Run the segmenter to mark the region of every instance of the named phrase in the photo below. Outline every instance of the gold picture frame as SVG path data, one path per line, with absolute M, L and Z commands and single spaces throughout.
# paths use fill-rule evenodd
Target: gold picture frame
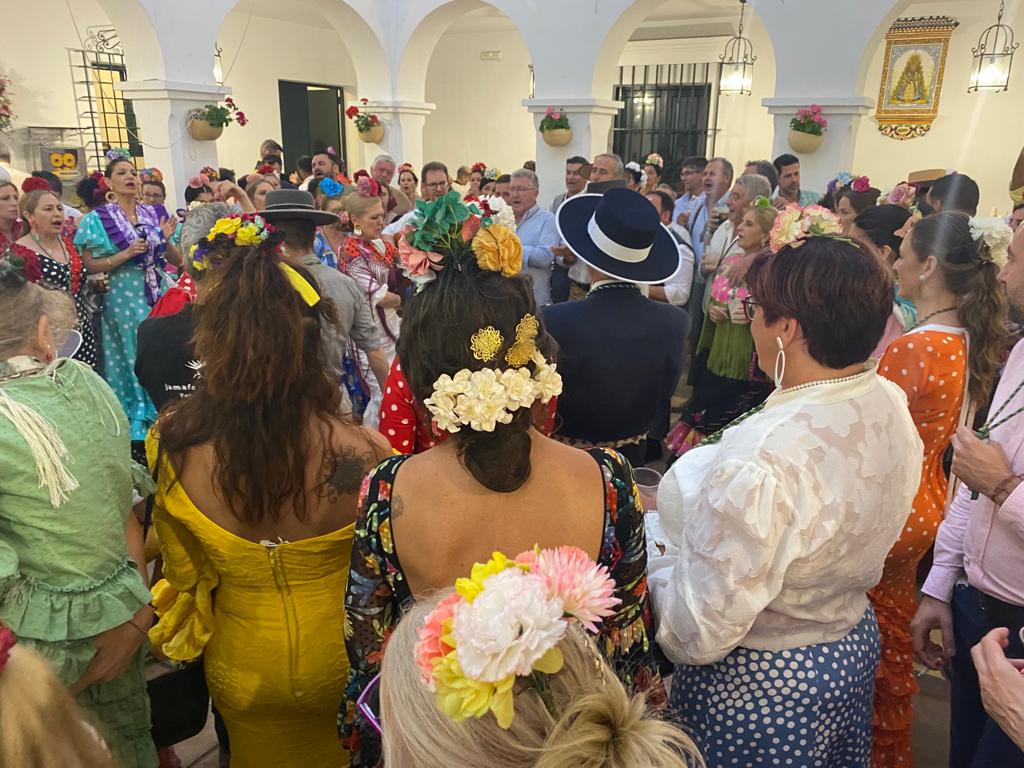
M 952 32 L 959 26 L 959 21 L 947 16 L 898 18 L 886 33 L 886 46 L 878 102 L 875 116 L 882 134 L 894 139 L 905 140 L 924 136 L 929 130 L 938 112 L 947 53 Z

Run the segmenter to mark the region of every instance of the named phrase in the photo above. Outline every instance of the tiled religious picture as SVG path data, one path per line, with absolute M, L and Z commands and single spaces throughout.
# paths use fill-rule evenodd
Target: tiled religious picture
M 886 34 L 886 48 L 876 115 L 880 131 L 888 137 L 903 140 L 919 137 L 927 133 L 938 113 L 940 96 L 949 41 L 953 31 L 960 23 L 954 19 L 944 16 L 898 18 Z

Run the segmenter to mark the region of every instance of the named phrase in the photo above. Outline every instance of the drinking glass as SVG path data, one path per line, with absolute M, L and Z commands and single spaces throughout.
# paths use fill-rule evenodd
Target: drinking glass
M 646 467 L 634 468 L 634 476 L 645 512 L 652 512 L 657 511 L 657 498 L 658 488 L 662 478 L 662 474 L 656 470 Z

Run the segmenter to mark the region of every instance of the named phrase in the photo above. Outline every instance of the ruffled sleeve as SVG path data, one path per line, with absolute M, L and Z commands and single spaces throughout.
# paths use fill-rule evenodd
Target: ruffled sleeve
M 218 583 L 218 576 L 208 559 L 200 542 L 180 519 L 171 511 L 174 507 L 172 488 L 178 488 L 167 458 L 158 456 L 158 443 L 152 432 L 147 441 L 147 453 L 151 466 L 160 466 L 153 508 L 153 525 L 160 541 L 164 578 L 153 587 L 153 602 L 159 621 L 149 632 L 150 642 L 170 659 L 183 662 L 195 660 L 200 657 L 213 632 L 212 594 Z
M 779 595 L 787 568 L 802 552 L 803 523 L 794 513 L 795 505 L 772 471 L 751 461 L 727 460 L 704 481 L 695 503 L 684 510 L 687 519 L 675 565 L 663 584 L 655 583 L 654 596 L 659 619 L 658 644 L 670 659 L 681 664 L 707 664 L 719 661 L 741 643 L 762 611 Z M 659 506 L 665 503 L 682 510 L 686 496 L 679 484 L 668 484 L 659 493 Z
M 93 211 L 82 217 L 78 225 L 73 244 L 80 250 L 89 250 L 94 258 L 103 258 L 114 254 L 116 250 L 109 238 L 97 212 Z

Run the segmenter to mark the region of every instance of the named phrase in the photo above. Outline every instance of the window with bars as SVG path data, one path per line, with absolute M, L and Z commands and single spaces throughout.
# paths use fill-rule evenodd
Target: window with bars
M 615 99 L 626 103 L 613 122 L 613 151 L 627 162 L 634 160 L 640 163 L 652 152 L 660 154 L 666 162 L 664 179 L 672 184 L 677 177 L 682 162 L 686 157 L 714 152 L 714 133 L 711 129 L 712 113 L 718 90 L 711 83 L 717 82 L 717 64 L 697 64 L 651 65 L 624 66 L 619 68 L 619 82 L 614 91 Z
M 123 52 L 115 31 L 108 29 L 89 29 L 84 49 L 67 49 L 74 90 L 79 126 L 85 139 L 86 163 L 89 168 L 102 170 L 106 163 L 105 152 L 111 148 L 127 148 L 138 167 L 144 166 L 143 147 L 139 139 L 138 127 L 131 102 L 122 98 L 122 93 L 115 88 L 115 84 L 127 80 Z

